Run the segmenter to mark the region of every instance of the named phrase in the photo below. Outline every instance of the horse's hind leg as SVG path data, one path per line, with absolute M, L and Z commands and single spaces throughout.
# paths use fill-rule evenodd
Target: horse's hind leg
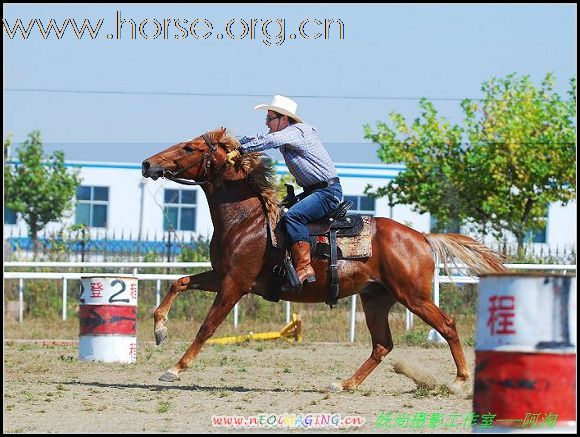
M 469 379 L 470 374 L 461 344 L 456 329 L 455 321 L 432 302 L 430 288 L 429 291 L 422 294 L 422 296 L 417 296 L 413 294 L 407 294 L 401 301 L 407 308 L 440 333 L 448 343 L 457 368 L 457 376 L 454 385 L 459 386 Z
M 333 384 L 331 388 L 336 391 L 341 390 L 352 390 L 362 383 L 367 376 L 375 369 L 382 360 L 393 348 L 392 337 L 388 321 L 388 314 L 390 309 L 395 302 L 393 295 L 383 287 L 377 284 L 373 284 L 364 291 L 360 296 L 364 312 L 367 325 L 371 335 L 372 343 L 372 351 L 370 356 L 356 372 L 349 378 L 341 382 L 340 385 Z
M 219 284 L 219 280 L 215 272 L 211 270 L 196 275 L 183 277 L 174 282 L 160 304 L 154 312 L 154 332 L 157 345 L 161 344 L 167 337 L 167 328 L 164 326 L 167 320 L 167 316 L 174 300 L 180 293 L 190 289 L 199 289 L 209 291 L 217 291 Z

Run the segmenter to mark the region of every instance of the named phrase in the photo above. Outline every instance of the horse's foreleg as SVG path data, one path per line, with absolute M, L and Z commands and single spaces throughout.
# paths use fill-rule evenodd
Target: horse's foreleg
M 157 345 L 161 344 L 167 337 L 167 328 L 164 326 L 167 320 L 167 316 L 173 302 L 178 295 L 183 292 L 190 289 L 197 289 L 209 291 L 217 291 L 219 286 L 219 280 L 215 272 L 211 270 L 196 275 L 183 277 L 174 282 L 158 307 L 154 310 L 154 332 Z
M 161 381 L 172 382 L 179 379 L 179 374 L 188 368 L 193 360 L 199 352 L 204 342 L 211 337 L 235 305 L 243 295 L 238 288 L 234 285 L 232 281 L 227 278 L 221 284 L 222 289 L 218 293 L 212 305 L 193 342 L 185 353 L 173 368 L 169 369 L 159 378 Z
M 373 371 L 387 354 L 392 351 L 393 345 L 392 337 L 388 321 L 388 313 L 395 300 L 391 293 L 379 286 L 375 286 L 373 291 L 362 293 L 360 295 L 367 325 L 371 335 L 373 349 L 370 356 L 356 372 L 349 378 L 343 381 L 339 385 L 335 384 L 331 385 L 331 390 L 335 391 L 346 390 L 352 390 L 362 383 L 367 376 Z

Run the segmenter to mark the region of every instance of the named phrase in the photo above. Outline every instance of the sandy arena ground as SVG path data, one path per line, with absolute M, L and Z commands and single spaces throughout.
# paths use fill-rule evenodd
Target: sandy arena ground
M 158 377 L 179 359 L 189 344 L 170 342 L 160 347 L 148 343 L 138 343 L 137 364 L 80 362 L 77 345 L 55 346 L 9 342 L 4 344 L 4 396 L 3 427 L 5 433 L 227 433 L 348 432 L 369 433 L 470 432 L 471 428 L 463 425 L 463 419 L 473 410 L 470 394 L 453 394 L 442 385 L 430 390 L 418 388 L 412 380 L 393 371 L 393 363 L 399 360 L 421 367 L 435 377 L 437 384 L 451 384 L 455 375 L 455 367 L 448 347 L 419 348 L 397 347 L 355 391 L 334 393 L 328 390 L 330 384 L 349 377 L 369 356 L 371 348 L 343 343 L 290 343 L 282 340 L 231 345 L 207 345 L 179 381 L 171 384 L 158 381 Z M 214 426 L 211 416 L 259 417 L 263 425 L 247 429 Z M 363 426 L 315 428 L 317 422 L 333 425 L 339 418 L 344 421 L 365 419 Z M 286 424 L 286 428 L 267 428 L 267 421 L 274 415 Z M 473 373 L 474 350 L 468 349 L 465 355 Z M 309 429 L 297 427 L 301 420 L 307 422 L 311 420 Z

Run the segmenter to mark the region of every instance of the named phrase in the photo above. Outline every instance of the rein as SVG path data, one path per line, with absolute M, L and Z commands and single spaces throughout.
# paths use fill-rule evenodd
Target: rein
M 217 147 L 219 144 L 214 144 L 210 137 L 206 134 L 203 134 L 202 137 L 210 150 L 204 153 L 200 158 L 189 165 L 175 172 L 173 172 L 166 170 L 162 176 L 167 179 L 180 184 L 187 185 L 202 185 L 209 182 L 207 171 L 211 165 L 211 161 L 207 160 L 217 151 Z M 198 182 L 178 177 L 182 174 L 200 163 L 203 162 L 204 172 L 202 176 L 206 179 Z M 226 165 L 225 161 L 218 173 L 219 176 L 224 170 Z

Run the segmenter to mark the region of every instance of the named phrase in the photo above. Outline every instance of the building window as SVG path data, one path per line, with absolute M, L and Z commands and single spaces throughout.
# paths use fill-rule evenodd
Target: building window
M 529 231 L 526 236 L 525 239 L 526 242 L 535 243 L 546 243 L 546 228 L 542 229 L 534 232 L 535 231 Z
M 547 237 L 548 213 L 548 209 L 547 207 L 542 219 L 544 220 L 538 220 L 538 224 L 543 221 L 543 225 L 537 229 L 532 231 L 528 231 L 524 239 L 525 242 L 530 243 L 547 243 Z
M 164 193 L 164 207 L 163 230 L 169 230 L 196 231 L 196 206 L 197 190 L 182 190 L 166 189 Z
M 530 243 L 546 243 L 547 241 L 546 235 L 547 223 L 547 216 L 545 224 L 542 229 L 537 230 L 533 231 L 528 231 L 524 239 L 525 242 Z
M 344 201 L 349 201 L 353 202 L 353 207 L 348 211 L 351 213 L 357 213 L 365 215 L 375 215 L 375 199 L 369 196 L 360 196 L 344 195 Z
M 17 224 L 17 217 L 16 213 L 13 209 L 5 207 L 4 210 L 4 224 L 13 225 Z
M 460 233 L 461 223 L 459 220 L 452 220 L 452 222 L 446 226 L 441 226 L 437 219 L 434 215 L 430 215 L 430 232 L 443 233 Z
M 85 186 L 79 186 L 77 189 L 76 224 L 83 224 L 92 227 L 106 227 L 107 223 L 107 217 L 109 194 L 109 187 Z

